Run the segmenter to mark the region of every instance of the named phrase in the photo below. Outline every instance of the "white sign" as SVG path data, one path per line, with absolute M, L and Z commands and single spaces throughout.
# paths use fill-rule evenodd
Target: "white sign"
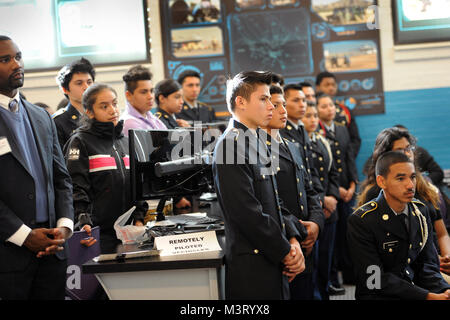
M 166 256 L 173 255 L 194 253 L 212 251 L 220 251 L 221 249 L 217 239 L 215 231 L 206 231 L 204 232 L 200 232 L 177 235 L 157 237 L 155 239 L 155 246 L 157 250 L 160 250 L 160 256 Z

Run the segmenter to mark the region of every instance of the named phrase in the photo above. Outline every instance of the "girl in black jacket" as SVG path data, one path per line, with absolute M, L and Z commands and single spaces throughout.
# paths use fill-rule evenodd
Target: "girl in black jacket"
M 115 252 L 117 244 L 121 242 L 117 239 L 113 225 L 116 219 L 135 204 L 131 197 L 129 165 L 129 154 L 128 139 L 122 134 L 123 122 L 119 120 L 119 110 L 117 104 L 117 94 L 113 88 L 104 84 L 94 84 L 84 92 L 82 102 L 86 112 L 84 123 L 71 137 L 64 147 L 67 166 L 73 182 L 73 194 L 75 218 L 80 228 L 86 230 L 89 235 L 91 226 L 100 226 L 100 245 L 102 253 L 108 253 Z M 144 216 L 146 212 L 146 202 L 138 204 L 132 217 L 134 225 L 143 225 Z M 88 246 L 93 244 L 95 240 L 89 239 L 84 244 Z

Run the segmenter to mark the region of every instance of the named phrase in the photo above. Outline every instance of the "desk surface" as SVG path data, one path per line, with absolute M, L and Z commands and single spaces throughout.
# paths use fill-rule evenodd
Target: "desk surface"
M 218 268 L 222 266 L 224 262 L 224 251 L 201 252 L 183 255 L 165 256 L 155 256 L 140 258 L 125 259 L 124 261 L 113 261 L 95 262 L 91 260 L 82 265 L 82 272 L 87 274 L 96 273 L 111 273 L 124 272 L 181 269 L 212 268 Z M 203 209 L 193 208 L 195 210 L 206 212 L 212 216 L 217 216 L 217 213 L 220 208 L 217 201 L 212 201 L 211 207 Z M 119 245 L 116 252 L 120 253 L 138 251 L 137 245 Z M 220 232 L 217 235 L 220 246 L 224 249 L 224 237 Z M 178 212 L 181 213 L 189 213 L 187 212 Z
M 153 256 L 149 257 L 125 259 L 124 261 L 115 261 L 95 262 L 91 260 L 86 263 L 82 266 L 83 273 L 112 273 L 123 272 L 146 271 L 162 270 L 185 269 L 208 268 L 220 268 L 223 264 L 224 252 L 223 251 L 216 251 L 196 253 L 182 255 L 164 256 Z M 130 250 L 121 250 L 121 252 L 132 251 L 137 251 L 130 248 Z

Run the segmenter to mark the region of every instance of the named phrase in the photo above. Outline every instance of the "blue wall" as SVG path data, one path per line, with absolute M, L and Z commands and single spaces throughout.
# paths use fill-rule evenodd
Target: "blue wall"
M 418 145 L 427 149 L 441 167 L 443 169 L 450 169 L 450 87 L 443 88 L 385 92 L 385 114 L 358 116 L 356 118 L 362 142 L 360 151 L 357 158 L 357 165 L 360 181 L 363 179 L 362 170 L 364 164 L 367 159 L 372 153 L 375 140 L 378 133 L 385 128 L 390 127 L 396 124 L 401 124 L 407 127 L 412 134 L 418 139 Z

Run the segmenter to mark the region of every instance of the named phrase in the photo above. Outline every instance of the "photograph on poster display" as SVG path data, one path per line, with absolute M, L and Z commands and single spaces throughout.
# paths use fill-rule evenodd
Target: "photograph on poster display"
M 374 20 L 374 11 L 370 7 L 375 4 L 375 0 L 311 0 L 312 8 L 323 20 L 332 25 L 336 26 L 360 24 L 369 22 Z
M 330 72 L 348 72 L 369 71 L 378 70 L 377 47 L 375 42 L 371 40 L 351 40 L 349 41 L 343 41 L 331 42 L 323 44 L 323 48 L 325 61 L 325 68 Z
M 380 59 L 380 32 L 378 28 L 371 29 L 366 26 L 375 11 L 373 6 L 380 2 L 376 0 L 240 0 L 220 1 L 220 20 L 215 23 L 205 23 L 171 24 L 171 6 L 176 0 L 160 0 L 162 31 L 164 35 L 164 56 L 167 74 L 176 73 L 189 66 L 194 66 L 204 73 L 202 83 L 202 98 L 215 106 L 217 112 L 227 111 L 226 100 L 223 95 L 224 87 L 222 76 L 234 75 L 244 70 L 270 70 L 282 75 L 287 83 L 297 83 L 306 78 L 313 83 L 318 73 L 325 70 L 335 73 L 339 87 L 337 95 L 353 109 L 355 115 L 380 113 L 384 112 L 384 94 L 382 78 L 382 65 Z
M 214 26 L 209 27 L 190 28 L 176 29 L 171 30 L 172 55 L 179 58 L 206 56 L 215 56 L 224 54 L 223 47 L 222 32 L 221 28 Z
M 181 24 L 213 23 L 219 22 L 221 17 L 220 8 L 220 0 L 170 0 L 169 5 L 170 12 L 172 24 L 176 25 Z
M 231 70 L 234 74 L 246 69 L 254 70 L 263 69 L 290 76 L 312 73 L 314 68 L 312 45 L 309 35 L 309 15 L 306 7 L 286 10 L 273 10 L 270 16 L 261 11 L 253 12 L 247 12 L 228 16 L 229 31 L 228 38 L 232 44 L 230 52 Z
M 266 1 L 264 0 L 236 0 L 236 7 L 239 9 L 244 9 L 258 7 L 264 6 L 266 3 Z
M 279 6 L 294 5 L 300 1 L 297 0 L 269 0 L 269 4 L 273 6 Z

